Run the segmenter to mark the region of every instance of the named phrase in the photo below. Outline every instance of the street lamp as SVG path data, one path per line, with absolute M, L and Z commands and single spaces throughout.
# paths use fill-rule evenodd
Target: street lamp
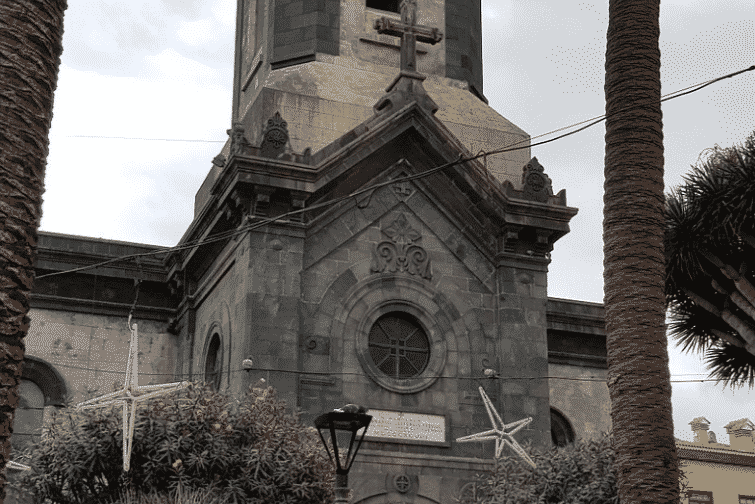
M 331 461 L 335 461 L 336 469 L 335 504 L 344 504 L 348 502 L 348 474 L 373 416 L 365 414 L 366 408 L 350 404 L 339 409 L 325 413 L 317 417 L 314 422 Z M 323 434 L 323 430 L 329 431 L 333 454 Z M 355 441 L 360 430 L 362 431 L 355 447 Z

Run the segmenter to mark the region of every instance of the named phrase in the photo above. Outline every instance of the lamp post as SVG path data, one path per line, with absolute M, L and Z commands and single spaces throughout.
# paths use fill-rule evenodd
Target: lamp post
M 314 422 L 331 461 L 335 461 L 336 469 L 335 504 L 348 504 L 349 489 L 348 484 L 348 473 L 353 463 L 373 416 L 365 414 L 366 408 L 350 404 L 339 409 L 325 413 L 317 417 Z M 323 430 L 329 433 L 332 446 L 332 452 L 323 434 Z M 355 447 L 355 442 L 359 430 L 363 431 Z

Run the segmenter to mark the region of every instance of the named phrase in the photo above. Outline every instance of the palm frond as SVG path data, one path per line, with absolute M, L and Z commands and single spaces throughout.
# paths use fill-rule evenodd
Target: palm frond
M 755 356 L 743 349 L 728 345 L 722 345 L 720 346 L 711 348 L 707 353 L 705 358 L 708 369 L 711 371 L 711 376 L 717 380 L 717 383 L 722 383 L 726 386 L 733 387 L 740 387 L 747 384 L 751 390 L 755 385 Z
M 754 382 L 755 356 L 718 338 L 716 334 L 726 333 L 739 339 L 733 329 L 716 315 L 702 308 L 688 298 L 687 294 L 715 311 L 727 306 L 738 316 L 751 323 L 755 322 L 727 300 L 728 294 L 738 288 L 721 271 L 721 262 L 738 270 L 751 282 L 755 283 L 754 269 L 755 248 L 742 239 L 743 233 L 755 234 L 755 131 L 741 145 L 725 148 L 716 146 L 706 151 L 704 159 L 700 160 L 683 179 L 684 183 L 667 194 L 665 211 L 666 229 L 664 240 L 666 263 L 666 296 L 669 308 L 669 333 L 685 351 L 706 352 L 717 379 L 731 385 L 748 382 L 752 388 Z M 711 284 L 713 279 L 727 293 L 722 295 Z

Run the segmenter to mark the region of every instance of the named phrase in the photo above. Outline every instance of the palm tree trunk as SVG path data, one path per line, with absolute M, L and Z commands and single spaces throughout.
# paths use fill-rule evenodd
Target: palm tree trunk
M 49 144 L 48 135 L 52 119 L 53 99 L 62 49 L 63 15 L 67 5 L 65 0 L 1 0 L 0 5 L 0 504 L 5 500 L 5 468 L 11 455 L 10 437 L 14 412 L 18 404 L 18 391 L 24 355 L 23 339 L 29 328 L 29 298 L 33 282 L 38 228 L 40 223 L 44 175 Z
M 622 504 L 645 503 L 670 503 L 679 501 L 679 474 L 673 429 L 667 343 L 664 327 L 665 316 L 663 239 L 664 229 L 663 141 L 660 100 L 659 0 L 610 0 L 606 60 L 606 135 L 604 213 L 604 275 L 608 361 L 608 381 L 616 456 L 619 499 Z

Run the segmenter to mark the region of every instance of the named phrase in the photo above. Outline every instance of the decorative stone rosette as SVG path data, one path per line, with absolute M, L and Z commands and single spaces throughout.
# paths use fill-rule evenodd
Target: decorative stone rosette
M 263 132 L 263 139 L 261 147 L 261 155 L 264 157 L 276 157 L 284 152 L 289 139 L 289 135 L 287 127 L 287 123 L 281 116 L 278 111 L 268 120 Z
M 552 180 L 544 173 L 544 169 L 535 156 L 523 168 L 522 182 L 523 186 L 523 191 L 526 198 L 539 202 L 544 203 L 548 202 L 549 198 L 553 193 L 552 188 Z

